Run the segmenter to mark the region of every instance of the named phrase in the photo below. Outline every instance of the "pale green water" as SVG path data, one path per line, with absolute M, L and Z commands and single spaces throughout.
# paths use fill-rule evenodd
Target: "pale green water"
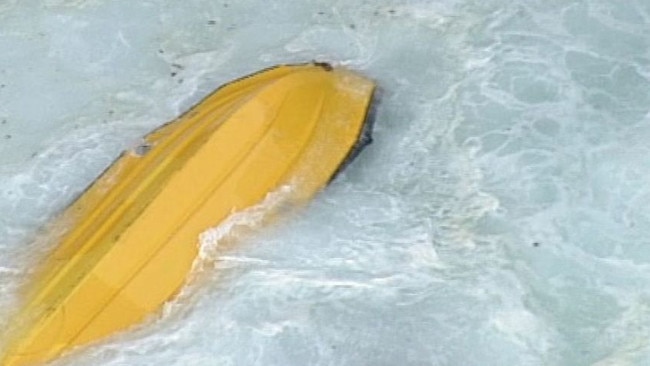
M 612 1 L 503 0 L 385 1 L 83 1 L 46 0 L 0 2 L 0 122 L 0 175 L 0 325 L 29 267 L 47 248 L 32 243 L 38 228 L 80 192 L 123 149 L 134 145 L 142 134 L 178 114 L 222 82 L 273 64 L 317 59 L 333 61 L 362 71 L 376 79 L 384 90 L 372 146 L 307 209 L 225 251 L 207 247 L 205 266 L 182 298 L 169 306 L 160 320 L 63 359 L 55 365 L 645 365 L 650 363 L 650 164 L 650 1 Z

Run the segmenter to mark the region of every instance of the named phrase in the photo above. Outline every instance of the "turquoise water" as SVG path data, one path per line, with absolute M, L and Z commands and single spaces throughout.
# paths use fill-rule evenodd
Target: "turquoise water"
M 203 235 L 203 257 L 185 292 L 145 325 L 65 357 L 54 365 L 640 365 L 650 364 L 650 207 L 650 165 L 644 161 L 650 150 L 650 4 L 647 0 L 614 1 L 502 0 L 386 1 L 140 1 L 71 0 L 9 1 L 0 3 L 0 325 L 4 324 L 28 270 L 49 248 L 39 228 L 65 206 L 124 149 L 135 145 L 142 134 L 179 114 L 222 82 L 273 64 L 319 59 L 357 69 L 376 79 L 384 91 L 377 118 L 374 144 L 308 207 L 261 231 L 228 230 L 253 220 L 253 211 Z M 219 247 L 219 236 L 240 236 L 237 246 Z

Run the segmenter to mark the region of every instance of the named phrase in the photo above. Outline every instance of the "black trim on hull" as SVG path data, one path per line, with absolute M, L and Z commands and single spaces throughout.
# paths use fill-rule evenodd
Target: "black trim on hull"
M 356 142 L 350 150 L 345 158 L 334 173 L 328 182 L 328 185 L 339 176 L 344 169 L 354 161 L 365 148 L 373 142 L 372 134 L 376 118 L 378 105 L 381 100 L 381 90 L 376 87 L 371 96 L 371 99 L 365 112 L 364 121 Z

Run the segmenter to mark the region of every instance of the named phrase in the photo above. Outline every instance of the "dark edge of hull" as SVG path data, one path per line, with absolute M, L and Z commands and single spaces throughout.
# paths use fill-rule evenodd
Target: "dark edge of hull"
M 372 94 L 366 110 L 363 124 L 356 141 L 342 162 L 329 180 L 327 184 L 331 184 L 341 173 L 345 169 L 354 161 L 365 148 L 373 142 L 372 134 L 376 118 L 378 106 L 381 100 L 381 90 L 375 87 Z

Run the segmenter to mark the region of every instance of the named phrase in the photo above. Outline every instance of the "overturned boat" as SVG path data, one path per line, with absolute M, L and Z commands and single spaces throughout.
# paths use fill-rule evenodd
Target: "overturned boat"
M 96 340 L 132 326 L 156 311 L 176 294 L 184 283 L 197 255 L 199 235 L 231 214 L 261 202 L 268 193 L 285 184 L 292 184 L 291 199 L 301 201 L 312 197 L 370 140 L 368 116 L 374 90 L 373 82 L 353 72 L 323 64 L 307 64 L 274 67 L 232 82 L 218 89 L 182 116 L 147 135 L 140 146 L 124 153 L 63 213 L 58 222 L 66 227 L 53 252 L 45 259 L 44 268 L 34 280 L 18 314 L 13 320 L 0 356 L 0 366 L 34 365 L 51 360 L 70 348 Z

